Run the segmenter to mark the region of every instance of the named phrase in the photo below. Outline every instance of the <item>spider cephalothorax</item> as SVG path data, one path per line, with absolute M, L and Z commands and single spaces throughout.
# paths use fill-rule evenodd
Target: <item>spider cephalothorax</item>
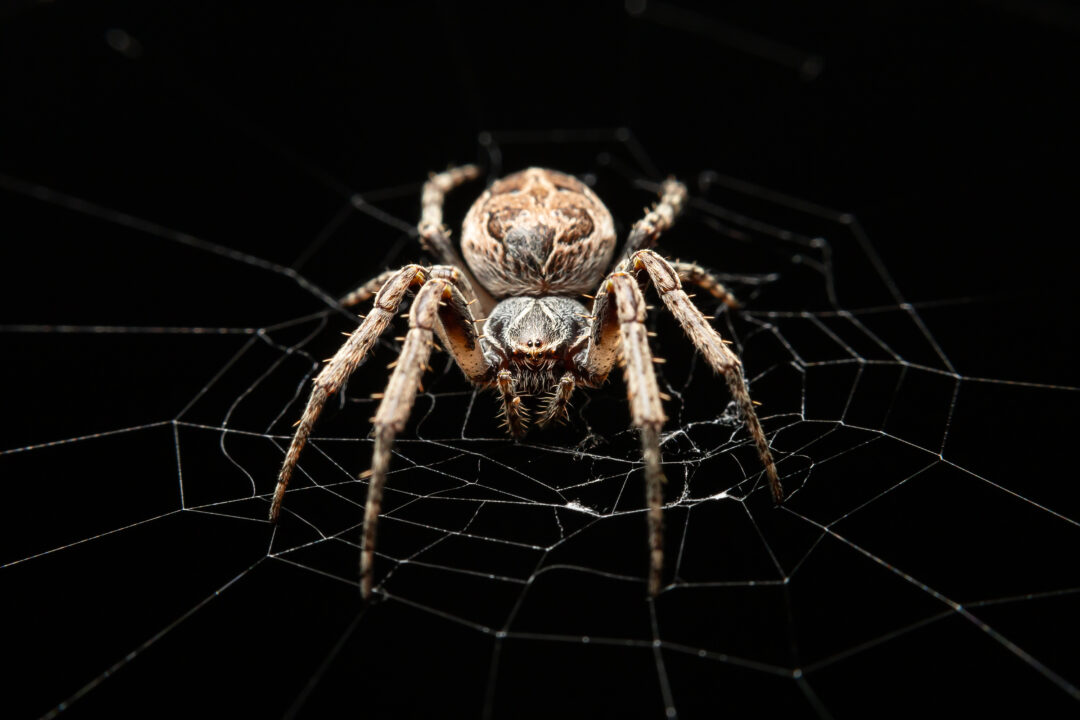
M 373 421 L 375 439 L 361 555 L 361 587 L 365 598 L 371 594 L 377 520 L 394 436 L 404 429 L 436 336 L 472 384 L 498 392 L 509 433 L 520 438 L 529 426 L 521 395 L 547 394 L 538 426 L 564 415 L 576 387 L 597 387 L 618 362 L 623 366 L 632 423 L 640 431 L 645 471 L 650 553 L 649 594 L 659 593 L 663 562 L 660 430 L 666 420 L 645 327 L 646 306 L 641 290 L 650 283 L 712 368 L 723 375 L 759 453 L 774 500 L 781 501 L 782 491 L 771 453 L 747 389 L 740 361 L 681 288 L 690 281 L 734 308 L 735 300 L 711 274 L 696 265 L 667 261 L 650 249 L 680 213 L 686 198 L 685 186 L 671 178 L 663 184 L 661 202 L 633 226 L 621 256 L 610 266 L 616 243 L 611 215 L 593 192 L 577 178 L 551 170 L 531 168 L 495 181 L 468 210 L 462 234 L 463 263 L 442 225 L 442 204 L 446 191 L 480 174 L 472 165 L 433 175 L 424 187 L 419 231 L 423 247 L 440 262 L 431 266 L 411 265 L 381 274 L 341 300 L 347 306 L 375 297 L 370 313 L 318 376 L 280 472 L 269 515 L 277 521 L 287 485 L 315 421 L 329 396 L 338 391 L 391 321 L 408 292 L 417 291 L 409 313 L 409 330 Z M 589 311 L 576 297 L 595 291 Z M 484 316 L 473 316 L 474 304 Z
M 562 372 L 577 366 L 573 356 L 584 351 L 586 342 L 577 342 L 588 325 L 586 307 L 572 298 L 550 296 L 546 297 L 515 297 L 501 301 L 494 309 L 485 324 L 485 340 L 489 350 L 490 365 L 494 368 L 509 369 L 515 377 L 515 387 L 526 392 L 549 391 Z

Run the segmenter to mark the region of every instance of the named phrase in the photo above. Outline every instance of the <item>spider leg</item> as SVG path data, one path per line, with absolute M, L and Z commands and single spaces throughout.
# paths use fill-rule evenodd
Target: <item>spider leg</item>
M 423 186 L 421 198 L 422 212 L 418 227 L 421 243 L 426 251 L 435 257 L 439 263 L 456 267 L 466 279 L 480 305 L 483 314 L 486 318 L 497 303 L 482 285 L 477 283 L 468 267 L 450 241 L 449 232 L 443 225 L 443 206 L 446 193 L 467 181 L 480 177 L 480 169 L 474 165 L 464 165 L 436 174 L 432 174 Z
M 419 388 L 422 375 L 427 368 L 439 315 L 440 302 L 452 298 L 452 285 L 446 281 L 435 280 L 426 283 L 418 293 L 409 313 L 409 330 L 373 421 L 375 440 L 368 493 L 366 502 L 360 564 L 361 592 L 364 598 L 368 598 L 371 592 L 378 517 L 381 510 L 383 493 L 394 437 L 405 427 Z
M 549 400 L 541 417 L 538 422 L 539 427 L 543 427 L 554 420 L 561 420 L 568 417 L 569 401 L 576 387 L 576 383 L 573 374 L 567 372 L 561 378 Z
M 476 384 L 485 384 L 489 381 L 490 368 L 485 358 L 480 341 L 482 337 L 477 330 L 478 321 L 474 318 L 470 307 L 475 301 L 466 300 L 474 295 L 469 282 L 459 268 L 443 265 L 435 265 L 429 269 L 428 281 L 441 280 L 447 282 L 447 290 L 439 304 L 438 312 L 439 318 L 435 330 L 443 346 L 453 357 L 456 363 L 470 381 Z
M 679 274 L 673 266 L 652 250 L 640 250 L 629 258 L 629 267 L 635 272 L 642 269 L 646 271 L 661 299 L 676 318 L 690 339 L 715 371 L 723 374 L 732 396 L 738 405 L 766 472 L 771 493 L 775 502 L 780 503 L 783 498 L 783 492 L 768 442 L 751 400 L 742 370 L 742 363 L 690 299 L 682 288 Z
M 645 467 L 648 537 L 650 552 L 649 595 L 654 596 L 659 593 L 663 564 L 663 484 L 665 480 L 661 467 L 659 433 L 666 419 L 661 402 L 661 395 L 648 342 L 648 333 L 645 325 L 646 305 L 636 279 L 627 272 L 615 272 L 608 276 L 601 286 L 593 305 L 593 325 L 585 361 L 585 369 L 594 380 L 602 381 L 621 354 L 632 422 L 639 430 Z
M 427 368 L 436 333 L 471 382 L 484 383 L 490 374 L 479 340 L 476 324 L 465 296 L 470 286 L 458 268 L 437 265 L 426 269 L 414 264 L 392 273 L 376 295 L 373 307 L 359 327 L 315 379 L 311 396 L 299 423 L 280 473 L 270 510 L 270 521 L 277 521 L 287 485 L 311 430 L 329 396 L 337 392 L 390 322 L 409 289 L 418 284 L 423 285 L 411 307 L 409 315 L 410 327 L 379 406 L 373 421 L 375 440 L 365 516 L 361 560 L 361 590 L 365 598 L 370 597 L 377 524 L 394 436 L 403 429 L 411 411 L 423 372 Z
M 682 211 L 687 197 L 687 188 L 680 182 L 670 177 L 661 185 L 661 198 L 658 204 L 631 228 L 625 247 L 619 258 L 624 259 L 641 249 L 654 247 L 660 235 L 671 227 Z
M 386 270 L 349 293 L 340 299 L 339 303 L 343 306 L 347 307 L 355 305 L 365 301 L 377 293 L 388 280 L 396 274 L 399 270 Z
M 695 285 L 707 292 L 713 297 L 720 300 L 730 308 L 735 309 L 740 307 L 739 302 L 729 290 L 709 271 L 696 264 L 678 261 L 670 263 L 677 272 L 681 281 Z
M 338 391 L 362 360 L 376 340 L 387 328 L 409 288 L 424 281 L 424 269 L 418 265 L 409 265 L 393 273 L 376 295 L 373 307 L 360 325 L 315 378 L 311 394 L 297 427 L 279 474 L 268 516 L 271 522 L 277 522 L 286 489 L 307 439 L 328 398 Z
M 487 366 L 482 353 L 476 342 L 480 337 L 475 328 L 476 321 L 467 308 L 476 301 L 468 299 L 476 297 L 470 284 L 457 267 L 441 265 L 436 265 L 425 269 L 428 279 L 442 279 L 452 283 L 450 298 L 444 302 L 452 303 L 454 307 L 451 313 L 440 309 L 440 322 L 437 332 L 444 345 L 453 355 L 470 380 L 477 381 L 487 372 Z M 374 295 L 398 270 L 388 270 L 375 277 L 338 301 L 344 306 L 359 304 Z

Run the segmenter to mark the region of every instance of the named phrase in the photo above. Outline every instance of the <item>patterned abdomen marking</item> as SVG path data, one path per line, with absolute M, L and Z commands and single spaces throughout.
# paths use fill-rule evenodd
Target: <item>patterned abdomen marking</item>
M 616 247 L 612 216 L 592 191 L 583 183 L 571 176 L 547 169 L 529 168 L 494 183 L 474 204 L 466 217 L 462 237 L 462 253 L 479 281 L 497 297 L 516 295 L 542 296 L 557 295 L 572 296 L 592 290 L 604 273 Z

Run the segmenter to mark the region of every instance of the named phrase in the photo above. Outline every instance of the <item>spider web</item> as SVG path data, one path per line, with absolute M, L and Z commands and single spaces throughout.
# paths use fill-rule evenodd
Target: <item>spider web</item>
M 389 182 L 335 195 L 327 174 L 272 145 L 258 145 L 236 206 L 265 205 L 261 190 L 299 166 L 306 172 L 279 193 L 306 201 L 247 217 L 225 243 L 199 231 L 207 217 L 145 196 L 80 195 L 29 173 L 0 175 L 9 227 L 27 227 L 10 266 L 29 268 L 37 287 L 2 329 L 17 423 L 1 456 L 13 516 L 3 540 L 5 646 L 19 667 L 5 677 L 5 694 L 20 714 L 129 711 L 136 696 L 219 713 L 328 715 L 348 706 L 380 715 L 682 715 L 735 710 L 831 718 L 941 708 L 1039 708 L 1042 716 L 1075 712 L 1080 680 L 1066 635 L 1075 628 L 1077 511 L 1055 467 L 1068 436 L 1048 419 L 1075 417 L 1077 390 L 1022 366 L 992 377 L 953 337 L 988 301 L 944 297 L 910 303 L 859 218 L 698 165 L 682 172 L 693 197 L 688 213 L 660 244 L 666 255 L 710 266 L 745 305 L 739 312 L 696 298 L 741 355 L 789 497 L 781 508 L 771 506 L 754 450 L 721 382 L 695 357 L 677 325 L 659 311 L 652 319 L 668 424 L 663 435 L 667 586 L 654 602 L 645 601 L 646 543 L 640 448 L 628 421 L 621 382 L 577 396 L 568 424 L 512 442 L 499 430 L 494 397 L 472 390 L 444 354 L 436 355 L 408 427 L 396 442 L 380 528 L 376 603 L 361 604 L 356 586 L 369 422 L 398 345 L 389 332 L 322 415 L 286 498 L 284 519 L 275 529 L 265 521 L 269 493 L 313 376 L 358 320 L 333 300 L 380 270 L 415 261 L 419 182 Z M 490 177 L 535 163 L 570 171 L 592 185 L 625 231 L 654 198 L 662 169 L 630 129 L 483 132 L 471 149 Z M 447 201 L 447 223 L 456 226 L 479 186 L 465 187 Z M 123 55 L 135 39 L 112 33 L 108 45 Z M 291 237 L 287 249 L 262 247 L 271 232 Z

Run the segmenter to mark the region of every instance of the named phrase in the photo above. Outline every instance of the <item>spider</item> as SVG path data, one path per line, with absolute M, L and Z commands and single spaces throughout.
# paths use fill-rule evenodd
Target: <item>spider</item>
M 366 503 L 360 559 L 360 587 L 365 600 L 371 595 L 377 524 L 394 437 L 405 427 L 436 337 L 472 384 L 497 392 L 507 430 L 516 439 L 526 434 L 529 416 L 521 397 L 550 391 L 537 423 L 540 427 L 568 415 L 568 404 L 575 389 L 601 386 L 616 363 L 622 364 L 632 423 L 640 433 L 645 474 L 649 552 L 648 594 L 654 597 L 660 591 L 663 563 L 662 473 L 659 434 L 666 419 L 649 345 L 643 292 L 650 282 L 710 366 L 723 376 L 755 444 L 775 503 L 784 499 L 774 461 L 746 385 L 740 360 L 682 289 L 683 281 L 699 286 L 732 308 L 739 306 L 732 295 L 707 271 L 690 263 L 669 262 L 651 249 L 681 213 L 687 198 L 686 186 L 671 177 L 662 184 L 661 200 L 636 223 L 613 266 L 616 239 L 612 215 L 591 189 L 575 177 L 549 169 L 530 168 L 497 180 L 474 202 L 463 223 L 460 257 L 442 223 L 444 194 L 481 173 L 469 164 L 432 175 L 423 187 L 419 236 L 424 249 L 439 262 L 430 266 L 413 264 L 381 274 L 340 300 L 347 307 L 374 297 L 372 309 L 317 376 L 280 471 L 269 514 L 271 522 L 278 521 L 286 488 L 315 422 L 328 398 L 339 390 L 390 323 L 406 295 L 415 289 L 405 339 L 373 421 L 374 448 Z M 591 312 L 575 298 L 583 295 L 592 300 Z M 474 317 L 473 307 L 478 306 L 483 317 Z

